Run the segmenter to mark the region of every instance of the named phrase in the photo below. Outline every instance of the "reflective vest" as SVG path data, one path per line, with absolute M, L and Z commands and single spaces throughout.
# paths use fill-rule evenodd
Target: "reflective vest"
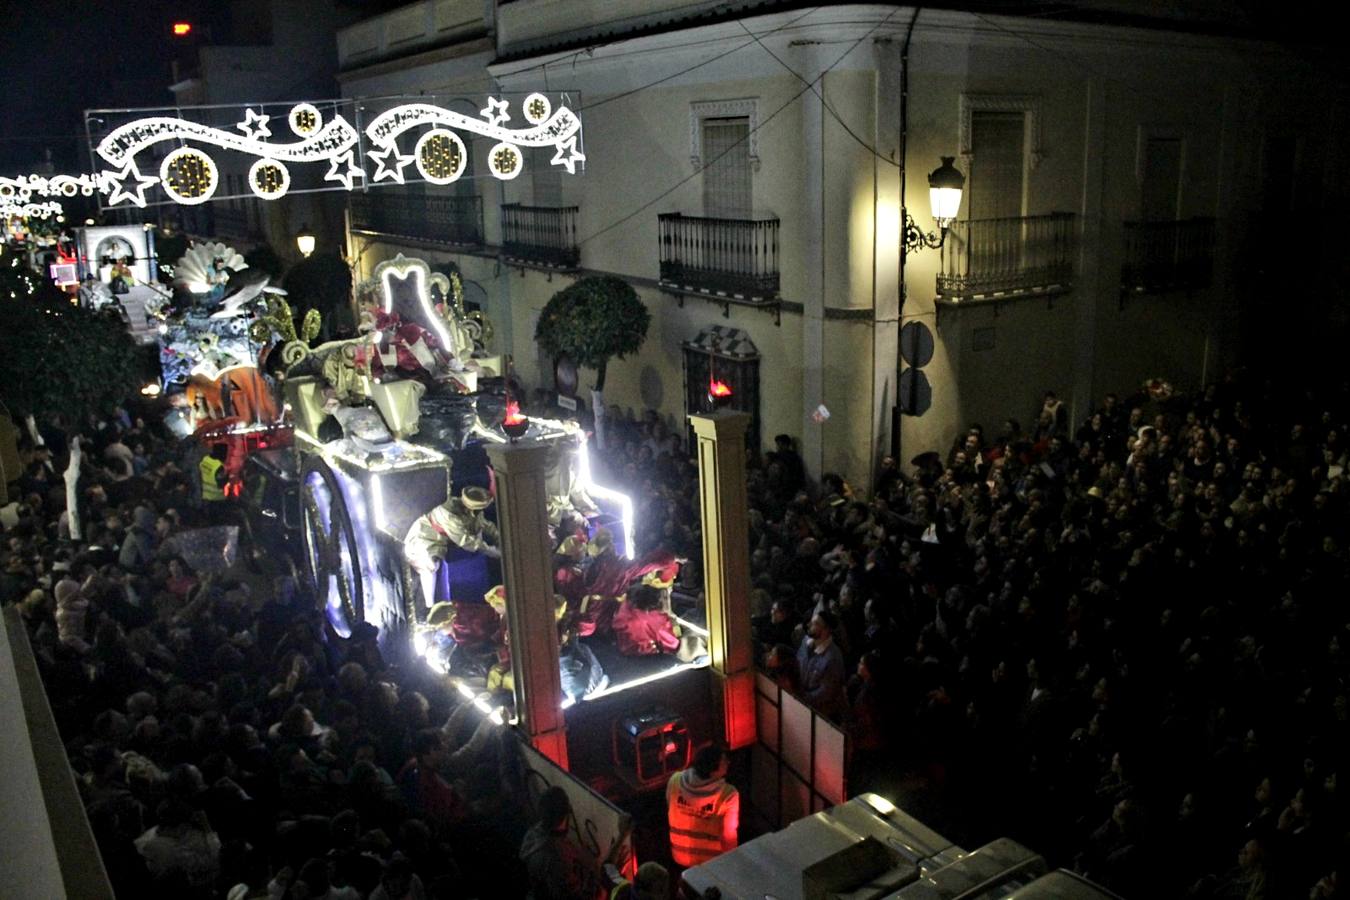
M 220 501 L 225 499 L 225 495 L 218 481 L 217 477 L 224 464 L 220 460 L 208 455 L 201 460 L 199 467 L 201 482 L 202 497 L 203 501 Z
M 675 863 L 684 867 L 700 865 L 736 846 L 735 830 L 739 819 L 739 795 L 735 788 L 722 779 L 693 787 L 687 783 L 694 773 L 692 769 L 674 774 L 668 782 L 666 795 L 672 858 Z M 724 840 L 724 833 L 729 825 L 733 833 Z

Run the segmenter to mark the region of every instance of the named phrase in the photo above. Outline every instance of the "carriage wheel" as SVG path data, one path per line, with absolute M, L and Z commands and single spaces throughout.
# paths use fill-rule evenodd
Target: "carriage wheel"
M 318 598 L 335 629 L 344 637 L 349 636 L 353 627 L 364 619 L 364 596 L 359 549 L 343 496 L 333 473 L 321 461 L 309 460 L 305 464 L 301 495 L 304 518 L 303 533 L 306 567 Z

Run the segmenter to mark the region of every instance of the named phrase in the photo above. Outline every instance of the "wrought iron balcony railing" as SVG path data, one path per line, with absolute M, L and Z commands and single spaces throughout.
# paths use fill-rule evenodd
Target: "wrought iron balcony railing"
M 1173 290 L 1189 290 L 1207 286 L 1212 275 L 1215 220 L 1211 218 L 1193 218 L 1188 220 L 1153 222 L 1124 222 L 1124 253 L 1121 271 L 1121 291 L 1127 293 L 1149 293 Z
M 353 230 L 447 245 L 475 246 L 483 244 L 483 218 L 481 197 L 425 196 L 376 191 L 351 196 L 351 226 Z
M 685 216 L 677 213 L 659 215 L 660 253 L 660 282 L 669 287 L 749 302 L 766 303 L 778 300 L 780 284 L 779 259 L 779 222 L 778 218 L 736 219 Z
M 540 207 L 505 203 L 502 207 L 502 253 L 505 258 L 549 267 L 574 268 L 578 265 L 580 256 L 577 240 L 578 207 Z
M 1075 216 L 1071 213 L 1052 213 L 1045 215 L 960 221 L 954 222 L 944 244 L 942 269 L 937 277 L 937 292 L 940 299 L 951 301 L 982 300 L 1065 292 L 1072 287 L 1076 241 Z

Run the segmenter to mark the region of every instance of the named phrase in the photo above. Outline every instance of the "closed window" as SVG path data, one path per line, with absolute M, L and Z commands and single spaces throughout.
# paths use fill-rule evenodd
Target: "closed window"
M 971 117 L 971 166 L 967 186 L 967 201 L 968 219 L 977 220 L 1022 216 L 1025 166 L 1025 115 L 1021 112 L 974 111 Z
M 724 218 L 748 218 L 753 207 L 749 137 L 749 117 L 707 118 L 702 120 L 703 198 L 704 214 L 711 217 Z
M 532 179 L 532 193 L 534 205 L 545 207 L 560 207 L 562 203 L 562 181 L 560 167 L 549 164 L 542 160 L 545 164 L 537 164 L 531 167 Z

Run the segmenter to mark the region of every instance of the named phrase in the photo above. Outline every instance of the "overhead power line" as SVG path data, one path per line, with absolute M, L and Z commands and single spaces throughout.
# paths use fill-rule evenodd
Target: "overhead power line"
M 810 82 L 751 129 L 745 135 L 729 145 L 720 153 L 699 166 L 692 174 L 680 180 L 666 190 L 629 213 L 578 241 L 579 247 L 616 228 L 635 217 L 670 195 L 742 144 L 799 99 L 828 73 L 836 67 L 864 41 L 893 18 L 900 8 L 896 7 L 848 47 L 841 55 Z

